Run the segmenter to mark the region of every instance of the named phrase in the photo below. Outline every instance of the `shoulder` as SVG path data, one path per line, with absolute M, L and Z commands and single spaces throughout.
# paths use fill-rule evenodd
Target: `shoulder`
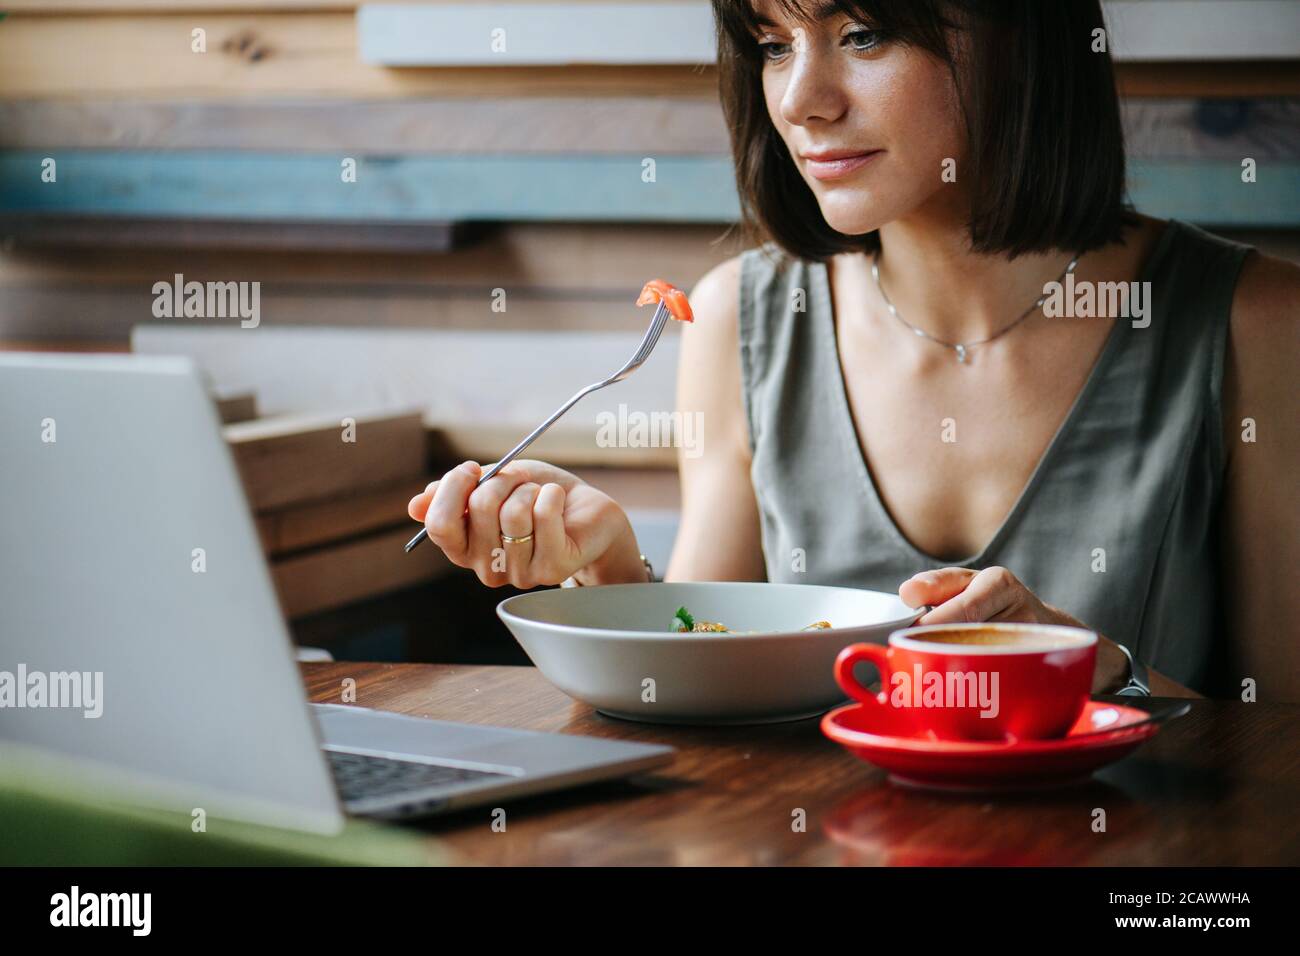
M 1252 418 L 1262 426 L 1275 420 L 1280 432 L 1285 433 L 1290 430 L 1285 423 L 1295 415 L 1295 393 L 1293 383 L 1294 358 L 1300 350 L 1300 267 L 1280 259 L 1251 251 L 1244 259 L 1232 297 L 1224 372 L 1225 428 L 1232 432 L 1239 430 L 1242 418 Z
M 698 280 L 689 296 L 694 312 L 705 317 L 705 321 L 698 323 L 698 339 L 718 345 L 732 345 L 744 333 L 749 322 L 749 314 L 756 308 L 756 299 L 764 294 L 764 288 L 777 269 L 778 255 L 772 252 L 768 243 L 747 250 L 717 264 Z
M 1233 295 L 1229 323 L 1229 354 L 1233 368 L 1240 374 L 1259 377 L 1259 385 L 1271 382 L 1279 386 L 1287 383 L 1300 340 L 1300 266 L 1252 251 L 1244 258 Z
M 744 371 L 742 367 L 744 346 L 752 345 L 756 329 L 754 291 L 757 248 L 752 248 L 716 264 L 698 280 L 688 295 L 696 321 L 681 329 L 683 371 L 738 380 Z
M 732 257 L 716 265 L 697 281 L 689 297 L 694 308 L 697 301 L 709 311 L 712 317 L 716 320 L 720 314 L 727 314 L 734 317 L 739 308 L 740 283 L 745 257 L 750 255 L 750 251 Z
M 1300 265 L 1252 251 L 1243 261 L 1234 292 L 1231 311 L 1231 327 L 1234 338 L 1271 339 L 1276 345 L 1282 336 L 1295 336 L 1300 319 Z
M 694 294 L 705 296 L 721 304 L 724 300 L 731 310 L 737 310 L 745 306 L 743 300 L 747 292 L 752 295 L 762 293 L 763 287 L 785 271 L 791 258 L 770 241 L 748 249 L 716 265 L 697 282 Z
M 776 285 L 793 274 L 792 266 L 799 261 L 779 247 L 775 242 L 768 241 L 748 249 L 716 266 L 699 281 L 706 291 L 717 289 L 733 300 L 735 307 L 743 312 L 746 308 L 763 303 L 771 294 Z
M 749 351 L 762 353 L 773 336 L 785 311 L 773 304 L 785 301 L 793 277 L 800 273 L 790 267 L 797 261 L 770 241 L 751 248 L 716 265 L 700 278 L 689 294 L 693 310 L 697 316 L 705 316 L 704 321 L 697 321 L 691 335 L 695 345 L 717 356 L 720 352 L 735 353 L 739 344 Z
M 740 283 L 743 258 L 746 253 L 728 259 L 711 268 L 693 287 L 688 295 L 695 321 L 681 328 L 677 394 L 679 410 L 699 413 L 707 420 L 714 436 L 709 447 L 730 447 L 743 456 L 748 450 L 744 410 L 744 371 L 740 346 Z M 683 463 L 682 468 L 698 474 L 700 464 Z
M 698 280 L 688 295 L 696 321 L 688 328 L 683 330 L 683 345 L 716 354 L 723 349 L 730 350 L 738 340 L 741 305 L 740 286 L 744 253 L 717 264 Z

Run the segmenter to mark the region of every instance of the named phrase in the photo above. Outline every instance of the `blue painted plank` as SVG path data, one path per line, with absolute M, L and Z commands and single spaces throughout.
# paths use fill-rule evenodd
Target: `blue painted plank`
M 42 151 L 0 151 L 0 212 L 44 212 L 88 215 L 313 221 L 426 222 L 465 220 L 732 222 L 739 215 L 730 160 L 724 156 L 656 156 L 655 182 L 642 182 L 642 156 L 417 156 L 394 158 L 359 157 L 357 183 L 343 183 L 339 158 L 297 154 L 174 152 L 57 151 L 57 183 L 41 182 Z M 1230 162 L 1161 163 L 1135 160 L 1130 163 L 1130 193 L 1138 209 L 1149 214 L 1221 226 L 1300 227 L 1300 162 L 1262 162 L 1255 183 L 1242 183 L 1240 165 Z
M 57 183 L 41 182 L 42 152 L 33 151 L 0 152 L 0 210 L 171 217 L 373 221 L 552 220 L 715 222 L 732 221 L 739 213 L 730 161 L 725 157 L 655 157 L 654 182 L 643 182 L 641 156 L 421 156 L 392 158 L 358 157 L 357 182 L 342 182 L 340 157 L 261 153 L 56 151 Z
M 1255 171 L 1256 182 L 1242 182 L 1242 166 L 1238 163 L 1158 162 L 1131 160 L 1128 165 L 1130 195 L 1140 212 L 1163 218 L 1179 218 L 1207 225 L 1300 228 L 1300 162 L 1259 162 Z

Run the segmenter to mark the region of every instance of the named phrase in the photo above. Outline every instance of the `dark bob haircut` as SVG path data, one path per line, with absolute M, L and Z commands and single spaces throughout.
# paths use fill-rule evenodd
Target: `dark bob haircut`
M 1093 52 L 1095 30 L 1105 28 L 1098 0 L 822 0 L 814 5 L 798 0 L 774 0 L 794 20 L 810 23 L 820 5 L 876 28 L 887 41 L 909 45 L 937 56 L 950 67 L 964 114 L 969 153 L 964 176 L 972 187 L 969 229 L 973 250 L 1015 256 L 1030 252 L 1087 251 L 1119 239 L 1125 226 L 1136 221 L 1125 197 L 1125 154 L 1117 93 L 1109 52 Z M 761 32 L 750 0 L 712 0 L 717 28 L 720 98 L 730 130 L 744 228 L 750 240 L 770 240 L 799 259 L 824 260 L 837 253 L 878 249 L 878 234 L 851 236 L 832 230 L 768 115 L 762 88 L 763 57 L 754 36 Z M 949 47 L 948 30 L 964 33 L 969 56 Z

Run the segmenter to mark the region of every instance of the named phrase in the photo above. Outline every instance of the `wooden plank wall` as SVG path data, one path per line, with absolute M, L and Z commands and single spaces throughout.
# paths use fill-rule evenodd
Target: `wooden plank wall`
M 137 323 L 150 322 L 151 284 L 178 273 L 200 280 L 257 280 L 270 324 L 452 329 L 625 329 L 625 299 L 653 272 L 686 287 L 741 246 L 726 220 L 734 213 L 726 136 L 712 66 L 390 69 L 364 64 L 356 53 L 355 1 L 345 0 L 8 0 L 0 34 L 0 189 L 10 202 L 0 225 L 0 344 L 17 346 L 122 348 Z M 1300 62 L 1120 63 L 1119 70 L 1139 205 L 1165 202 L 1165 214 L 1234 218 L 1254 230 L 1288 224 L 1292 208 L 1267 189 L 1300 180 Z M 467 211 L 457 189 L 431 198 L 420 186 L 444 162 L 477 164 L 487 155 L 500 163 L 502 179 L 522 180 L 493 207 L 474 207 L 495 223 L 466 229 L 445 219 Z M 303 203 L 296 180 L 316 162 L 333 174 L 341 156 L 352 156 L 378 181 L 367 201 Z M 629 190 L 591 197 L 592 169 L 615 178 L 635 173 L 646 154 L 693 181 L 665 206 Z M 63 204 L 14 184 L 47 152 L 66 157 L 65 170 L 91 176 L 89 191 L 72 176 Z M 1222 188 L 1245 154 L 1272 172 L 1253 193 Z M 190 30 L 207 30 L 208 53 L 190 52 Z M 504 314 L 489 307 L 499 288 L 512 304 Z M 74 214 L 89 196 L 91 207 L 116 217 Z M 547 161 L 560 172 L 551 180 L 537 175 Z
M 632 302 L 650 270 L 686 287 L 741 247 L 724 227 L 533 224 L 501 228 L 476 244 L 444 254 L 310 253 L 87 246 L 68 248 L 17 244 L 0 255 L 0 338 L 11 342 L 74 339 L 126 344 L 132 326 L 152 322 L 153 284 L 178 272 L 191 279 L 260 281 L 264 326 L 362 326 L 411 329 L 517 331 L 556 329 L 575 331 L 626 331 L 639 320 Z
M 464 453 L 486 462 L 556 404 L 644 320 L 630 303 L 646 278 L 659 275 L 685 287 L 744 247 L 735 230 L 728 138 L 711 65 L 387 69 L 359 57 L 354 0 L 7 0 L 0 21 L 0 348 L 126 350 L 133 336 L 143 350 L 188 350 L 221 388 L 249 388 L 262 413 L 319 412 L 329 400 L 419 403 L 426 417 L 455 448 L 402 466 L 413 474 L 327 498 L 275 507 L 288 485 L 273 480 L 256 517 L 289 616 L 328 609 L 445 573 L 434 548 L 414 560 L 399 547 L 411 532 L 403 504 L 427 476 Z M 1300 60 L 1265 62 L 1123 62 L 1117 68 L 1138 200 L 1156 211 L 1237 223 L 1247 241 L 1300 258 L 1297 232 L 1262 229 L 1293 224 L 1300 157 Z M 590 438 L 594 400 L 569 425 L 587 428 L 581 440 L 558 429 L 541 451 L 592 466 L 586 474 L 632 508 L 642 545 L 662 569 L 672 539 L 676 488 L 670 449 L 620 449 L 605 457 Z M 263 324 L 254 332 L 219 328 L 209 319 L 154 319 L 152 286 L 180 274 L 190 281 L 258 281 Z M 644 371 L 601 399 L 670 407 L 677 331 L 674 327 Z M 1228 188 L 1243 155 L 1256 158 L 1265 174 L 1254 194 Z M 59 159 L 61 190 L 33 191 L 33 175 L 47 155 Z M 336 189 L 343 158 L 357 159 L 360 189 Z M 649 156 L 659 164 L 656 192 L 640 188 L 640 162 Z M 193 29 L 206 30 L 207 53 L 190 51 Z M 495 346 L 506 339 L 514 365 L 495 361 Z M 236 438 L 268 426 L 230 425 Z

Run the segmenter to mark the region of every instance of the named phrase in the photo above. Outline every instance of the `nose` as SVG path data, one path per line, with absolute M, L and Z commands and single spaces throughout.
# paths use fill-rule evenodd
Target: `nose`
M 825 57 L 813 41 L 805 36 L 804 42 L 793 44 L 791 67 L 780 105 L 781 116 L 788 124 L 802 126 L 816 120 L 832 121 L 840 117 L 845 108 L 845 98 L 832 57 Z

